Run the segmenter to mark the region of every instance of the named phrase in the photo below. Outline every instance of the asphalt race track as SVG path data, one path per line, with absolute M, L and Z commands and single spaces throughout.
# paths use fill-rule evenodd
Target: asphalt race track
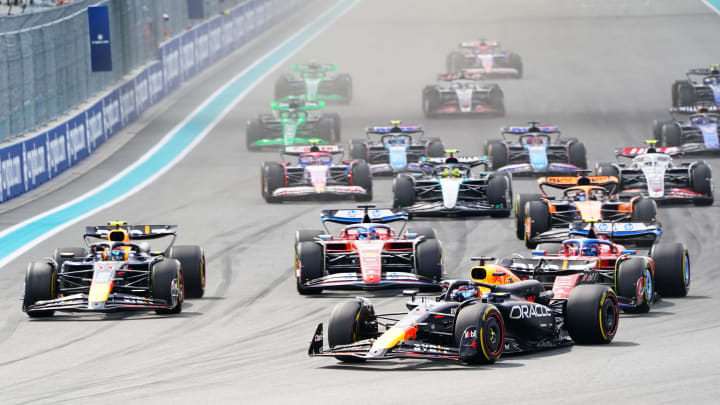
M 245 121 L 268 109 L 278 71 L 257 86 L 184 160 L 147 188 L 122 203 L 67 228 L 0 270 L 0 403 L 89 403 L 126 401 L 168 403 L 458 403 L 466 401 L 541 402 L 575 403 L 605 400 L 637 403 L 714 402 L 720 393 L 720 305 L 717 240 L 720 235 L 718 203 L 711 207 L 684 206 L 660 209 L 666 240 L 686 242 L 692 259 L 692 286 L 688 298 L 663 300 L 646 316 L 623 315 L 616 339 L 608 346 L 577 346 L 520 356 L 506 356 L 493 366 L 473 367 L 452 363 L 399 361 L 352 366 L 324 358 L 310 359 L 305 353 L 317 323 L 326 322 L 333 306 L 354 293 L 308 298 L 297 295 L 293 273 L 293 234 L 299 228 L 317 228 L 321 208 L 352 207 L 352 202 L 269 205 L 260 197 L 259 168 L 262 161 L 276 159 L 277 153 L 247 153 L 244 144 Z M 363 127 L 394 119 L 425 124 L 427 133 L 468 154 L 478 154 L 487 138 L 499 136 L 499 127 L 535 119 L 558 125 L 565 134 L 585 141 L 589 163 L 612 160 L 615 147 L 639 145 L 651 135 L 651 120 L 665 117 L 670 103 L 670 84 L 689 68 L 706 66 L 719 61 L 720 18 L 698 0 L 364 0 L 290 60 L 336 62 L 354 78 L 355 98 L 350 106 L 329 107 L 343 115 L 343 141 L 363 136 Z M 55 247 L 80 245 L 83 226 L 118 219 L 136 223 L 180 224 L 179 242 L 203 245 L 209 262 L 206 298 L 187 302 L 181 316 L 162 317 L 152 314 L 58 315 L 48 320 L 29 320 L 19 307 L 26 262 L 49 256 Z M 461 41 L 483 37 L 496 39 L 523 57 L 526 76 L 520 80 L 498 80 L 506 93 L 506 118 L 424 120 L 420 106 L 421 89 L 445 68 L 445 55 Z M 64 202 L 108 178 L 138 156 L 226 80 L 334 2 L 323 0 L 189 87 L 130 142 L 92 171 L 58 190 L 0 216 L 1 229 Z M 447 278 L 468 278 L 469 257 L 482 254 L 497 256 L 526 251 L 513 234 L 512 219 L 424 220 L 436 228 L 444 245 Z M 405 298 L 386 293 L 370 294 L 378 312 L 403 310 Z M 391 179 L 376 179 L 374 204 L 391 205 Z M 534 191 L 534 180 L 516 180 L 513 191 Z M 708 158 L 710 163 L 720 168 L 720 159 Z

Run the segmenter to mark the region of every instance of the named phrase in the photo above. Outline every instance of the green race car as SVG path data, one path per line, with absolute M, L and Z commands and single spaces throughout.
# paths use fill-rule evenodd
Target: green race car
M 272 114 L 260 114 L 256 119 L 248 121 L 246 133 L 246 145 L 249 151 L 267 148 L 282 148 L 286 146 L 301 145 L 308 145 L 312 142 L 320 144 L 329 144 L 340 140 L 340 130 L 341 126 L 339 113 L 327 113 L 320 115 L 311 115 L 307 111 L 323 109 L 325 105 L 323 101 L 313 102 L 292 99 L 288 102 L 271 102 Z
M 279 77 L 275 85 L 275 100 L 286 101 L 290 96 L 310 101 L 330 101 L 348 104 L 352 101 L 353 89 L 351 75 L 344 73 L 334 73 L 337 69 L 337 64 L 320 64 L 313 62 L 306 64 L 292 64 L 293 74 L 285 74 Z

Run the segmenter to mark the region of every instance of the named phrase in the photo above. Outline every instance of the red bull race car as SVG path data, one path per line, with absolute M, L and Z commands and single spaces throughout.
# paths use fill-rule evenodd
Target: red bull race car
M 407 212 L 387 209 L 375 209 L 375 205 L 361 205 L 356 209 L 328 210 L 322 212 L 321 220 L 324 230 L 297 230 L 295 241 L 295 264 L 297 289 L 300 294 L 317 294 L 325 290 L 341 290 L 362 289 L 369 290 L 393 288 L 418 288 L 424 290 L 440 290 L 439 283 L 443 274 L 442 247 L 433 228 L 404 229 L 408 219 Z M 329 222 L 341 225 L 339 232 L 333 234 L 328 227 Z M 400 229 L 393 229 L 389 224 L 395 222 L 402 222 Z
M 618 298 L 609 286 L 588 284 L 576 286 L 566 297 L 555 297 L 536 280 L 521 281 L 507 270 L 503 272 L 486 270 L 484 262 L 493 258 L 479 257 L 481 265 L 472 268 L 470 280 L 454 280 L 443 282 L 444 293 L 436 298 L 414 296 L 407 304 L 408 313 L 376 314 L 372 303 L 367 299 L 359 298 L 336 305 L 330 316 L 327 331 L 328 347 L 324 347 L 324 333 L 323 324 L 318 325 L 307 352 L 311 356 L 332 356 L 343 362 L 353 363 L 397 359 L 416 359 L 460 361 L 471 364 L 486 364 L 495 362 L 504 354 L 539 350 L 566 345 L 575 342 L 586 344 L 606 344 L 612 341 L 617 331 L 619 322 Z
M 482 39 L 478 41 L 467 41 L 459 43 L 459 49 L 448 54 L 446 61 L 447 72 L 454 73 L 470 68 L 477 69 L 488 76 L 495 77 L 500 77 L 521 78 L 523 75 L 523 65 L 521 57 L 516 53 L 510 51 L 502 50 L 499 42 Z
M 373 196 L 372 177 L 368 164 L 363 160 L 342 161 L 336 162 L 333 155 L 343 155 L 343 149 L 335 145 L 322 145 L 314 144 L 310 146 L 290 146 L 285 148 L 280 156 L 297 156 L 297 162 L 293 163 L 284 160 L 277 162 L 265 162 L 262 167 L 261 174 L 262 195 L 267 202 L 274 203 L 290 200 L 299 200 L 317 198 L 352 198 L 358 201 L 371 201 Z
M 56 249 L 53 258 L 31 262 L 26 271 L 22 310 L 30 317 L 50 317 L 57 311 L 83 312 L 154 311 L 159 314 L 175 314 L 181 312 L 185 298 L 200 298 L 204 295 L 206 275 L 206 262 L 203 249 L 197 246 L 174 246 L 178 226 L 170 225 L 129 225 L 125 222 L 117 221 L 104 226 L 87 226 L 83 238 L 88 248 L 73 247 Z M 163 250 L 151 250 L 148 240 L 171 238 L 168 246 Z

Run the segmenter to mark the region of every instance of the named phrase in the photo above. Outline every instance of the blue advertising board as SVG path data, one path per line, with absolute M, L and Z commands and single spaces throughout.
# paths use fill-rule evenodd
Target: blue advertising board
M 148 67 L 147 70 L 149 90 L 150 105 L 154 104 L 159 101 L 164 97 L 165 93 L 164 68 L 162 62 L 157 62 Z
M 106 138 L 111 136 L 122 128 L 119 93 L 119 89 L 116 89 L 102 99 L 103 111 L 103 125 Z
M 23 167 L 25 186 L 25 190 L 35 189 L 34 188 L 50 179 L 47 161 L 48 156 L 47 141 L 47 134 L 43 133 L 22 142 L 23 160 Z
M 75 116 L 66 122 L 66 131 L 67 153 L 69 166 L 72 166 L 76 162 L 83 159 L 89 155 L 87 144 L 86 130 L 85 125 L 85 113 L 83 112 Z
M 112 59 L 111 46 L 110 23 L 108 6 L 92 6 L 87 8 L 90 46 L 91 68 L 93 72 L 112 71 Z
M 104 131 L 103 108 L 102 100 L 94 104 L 85 111 L 85 122 L 88 151 L 91 152 L 101 145 L 107 138 Z
M 181 77 L 180 60 L 180 38 L 177 38 L 164 45 L 161 49 L 161 57 L 164 73 L 164 90 L 166 94 L 179 87 L 182 79 Z

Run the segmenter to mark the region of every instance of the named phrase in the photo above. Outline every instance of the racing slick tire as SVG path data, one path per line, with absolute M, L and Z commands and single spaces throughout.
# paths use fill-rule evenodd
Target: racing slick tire
M 460 52 L 450 52 L 446 58 L 446 72 L 451 73 L 456 73 L 461 71 L 465 66 L 465 59 L 464 55 Z
M 246 146 L 247 150 L 255 150 L 259 149 L 258 147 L 253 145 L 253 143 L 263 138 L 264 129 L 262 121 L 260 119 L 256 119 L 249 122 L 247 126 L 246 133 Z
M 377 326 L 373 306 L 370 304 L 363 305 L 363 301 L 358 298 L 336 305 L 331 313 L 328 325 L 328 343 L 331 349 L 339 345 L 346 345 L 377 336 Z M 352 356 L 344 356 L 340 355 L 334 357 L 343 362 L 348 362 L 355 363 L 364 362 L 365 359 Z
M 56 294 L 55 290 L 56 270 L 48 261 L 38 261 L 29 263 L 25 277 L 25 284 L 23 302 L 23 310 L 39 301 L 49 300 L 55 298 Z M 27 315 L 32 318 L 43 318 L 53 316 L 55 310 L 44 310 L 40 311 L 27 312 Z
M 691 277 L 689 253 L 686 247 L 680 243 L 669 243 L 654 245 L 651 255 L 655 265 L 655 286 L 657 292 L 664 297 L 682 297 L 686 296 L 689 290 Z
M 663 146 L 680 146 L 682 143 L 682 135 L 681 128 L 677 125 L 673 123 L 663 125 L 662 130 L 662 142 Z
M 205 292 L 206 280 L 206 261 L 204 251 L 200 246 L 192 245 L 179 245 L 170 247 L 167 252 L 167 257 L 171 259 L 176 259 L 181 263 L 185 293 L 185 298 L 202 298 Z
M 576 342 L 582 344 L 606 344 L 612 341 L 617 331 L 619 316 L 617 296 L 610 287 L 597 284 L 582 284 L 574 287 L 571 291 L 566 305 L 565 324 L 571 338 Z
M 434 228 L 430 227 L 420 227 L 414 228 L 408 228 L 407 233 L 413 233 L 417 234 L 418 237 L 422 236 L 424 240 L 437 239 L 437 234 Z
M 586 149 L 583 143 L 579 141 L 575 141 L 570 144 L 568 148 L 568 161 L 569 163 L 582 169 L 586 169 L 587 167 Z
M 654 120 L 652 125 L 653 139 L 658 141 L 658 142 L 662 143 L 662 130 L 665 125 L 668 125 L 673 124 L 673 121 L 667 120 Z
M 368 151 L 368 147 L 364 140 L 352 140 L 350 147 L 350 155 L 353 160 L 363 160 L 368 161 L 369 157 Z
M 87 249 L 80 247 L 65 247 L 55 249 L 53 256 L 54 259 L 57 264 L 56 271 L 59 273 L 62 269 L 62 264 L 67 261 L 73 259 L 77 258 L 84 259 L 88 254 Z M 62 257 L 61 253 L 73 253 L 73 257 L 67 259 Z
M 415 202 L 415 193 L 413 181 L 409 176 L 403 175 L 398 175 L 393 182 L 393 208 L 397 209 L 400 208 L 406 208 L 412 206 Z
M 517 78 L 522 78 L 523 76 L 523 66 L 522 59 L 520 55 L 516 53 L 510 53 L 509 58 L 509 65 L 511 68 L 515 68 L 518 72 L 518 74 Z
M 644 257 L 632 257 L 617 264 L 614 277 L 615 287 L 618 296 L 632 299 L 638 302 L 643 301 L 636 307 L 623 307 L 622 310 L 627 313 L 646 313 L 650 311 L 651 304 L 654 297 L 654 288 L 655 284 L 653 278 L 650 264 Z
M 416 271 L 419 276 L 427 277 L 438 283 L 442 278 L 443 263 L 442 254 L 442 244 L 436 239 L 422 240 L 417 246 L 416 257 Z
M 432 118 L 436 116 L 435 110 L 440 107 L 440 94 L 435 88 L 431 86 L 427 86 L 423 91 L 423 100 L 422 98 L 424 116 L 428 118 Z
M 506 144 L 501 141 L 497 140 L 492 140 L 487 143 L 485 148 L 486 150 L 486 155 L 490 157 L 491 169 L 494 171 L 496 171 L 508 164 L 508 148 Z
M 713 205 L 713 190 L 711 169 L 706 163 L 698 163 L 692 167 L 690 175 L 691 175 L 691 182 L 692 190 L 696 193 L 710 197 L 703 199 L 694 199 L 694 205 Z
M 275 97 L 274 99 L 279 101 L 291 95 L 291 86 L 292 76 L 286 75 L 282 75 L 275 81 L 274 92 Z
M 165 259 L 153 265 L 151 271 L 151 286 L 150 293 L 153 298 L 165 300 L 168 304 L 173 302 L 174 289 L 177 289 L 177 301 L 171 309 L 155 309 L 156 314 L 177 314 L 181 312 L 184 300 L 185 291 L 184 288 L 184 281 L 181 262 L 175 259 Z
M 523 194 L 518 194 L 514 199 L 515 224 L 516 230 L 516 237 L 520 240 L 524 240 L 525 230 L 525 207 L 528 202 L 533 201 L 541 201 L 542 196 L 539 194 L 530 194 L 527 193 Z
M 322 230 L 298 230 L 295 234 L 295 245 L 304 242 L 314 242 L 316 237 L 320 235 L 326 234 L 326 232 Z
M 490 179 L 488 183 L 487 195 L 488 195 L 489 204 L 498 207 L 505 206 L 504 210 L 493 211 L 491 214 L 492 217 L 507 217 L 510 215 L 511 207 L 507 207 L 507 198 L 510 188 L 508 178 L 503 175 L 499 175 Z
M 686 81 L 676 82 L 677 86 L 676 88 L 677 94 L 677 107 L 691 107 L 695 105 L 697 101 L 695 91 L 693 86 L 690 82 Z
M 445 156 L 445 148 L 441 140 L 437 139 L 433 139 L 428 142 L 427 147 L 427 153 L 429 157 L 434 158 L 441 158 Z
M 352 163 L 351 169 L 352 181 L 352 185 L 363 187 L 366 191 L 366 194 L 359 195 L 355 197 L 355 200 L 363 202 L 371 201 L 373 197 L 373 188 L 372 177 L 369 165 L 363 160 Z
M 301 242 L 296 245 L 296 256 L 297 282 L 297 291 L 302 295 L 309 295 L 322 293 L 322 289 L 312 289 L 306 288 L 304 284 L 308 281 L 320 278 L 324 275 L 323 268 L 323 257 L 322 248 L 319 244 L 312 242 Z
M 285 186 L 285 170 L 282 165 L 276 162 L 265 162 L 261 170 L 261 192 L 264 199 L 269 203 L 277 203 L 282 201 L 281 198 L 273 196 L 273 192 L 279 188 Z
M 345 73 L 341 73 L 337 75 L 337 82 L 339 86 L 339 92 L 343 99 L 340 103 L 346 104 L 350 104 L 353 98 L 353 83 L 352 78 L 349 74 Z
M 461 307 L 456 315 L 454 326 L 454 341 L 460 352 L 459 359 L 467 364 L 492 364 L 501 357 L 504 345 L 504 324 L 502 315 L 494 305 L 483 303 L 472 303 Z M 464 334 L 470 327 L 475 327 L 475 337 L 477 345 L 461 346 Z
M 598 176 L 610 176 L 618 178 L 620 181 L 620 173 L 617 167 L 609 163 L 596 163 L 595 174 Z
M 532 249 L 536 247 L 537 243 L 533 242 L 532 238 L 539 234 L 551 229 L 551 220 L 548 205 L 542 201 L 530 201 L 526 206 L 525 218 L 530 218 L 530 223 L 529 236 L 526 232 L 524 235 L 524 239 L 526 247 Z
M 496 110 L 495 116 L 504 117 L 506 113 L 505 109 L 504 100 L 504 95 L 502 91 L 499 86 L 495 86 L 490 90 L 488 103 L 490 107 Z
M 322 118 L 331 119 L 333 122 L 333 134 L 334 136 L 332 141 L 336 143 L 340 141 L 341 137 L 341 117 L 339 113 L 327 113 L 322 115 Z
M 335 131 L 335 120 L 327 117 L 322 117 L 318 123 L 316 137 L 322 139 L 328 143 L 332 143 L 336 136 Z
M 652 222 L 656 220 L 657 214 L 657 207 L 656 202 L 649 198 L 640 197 L 632 203 L 632 220 L 638 222 Z

